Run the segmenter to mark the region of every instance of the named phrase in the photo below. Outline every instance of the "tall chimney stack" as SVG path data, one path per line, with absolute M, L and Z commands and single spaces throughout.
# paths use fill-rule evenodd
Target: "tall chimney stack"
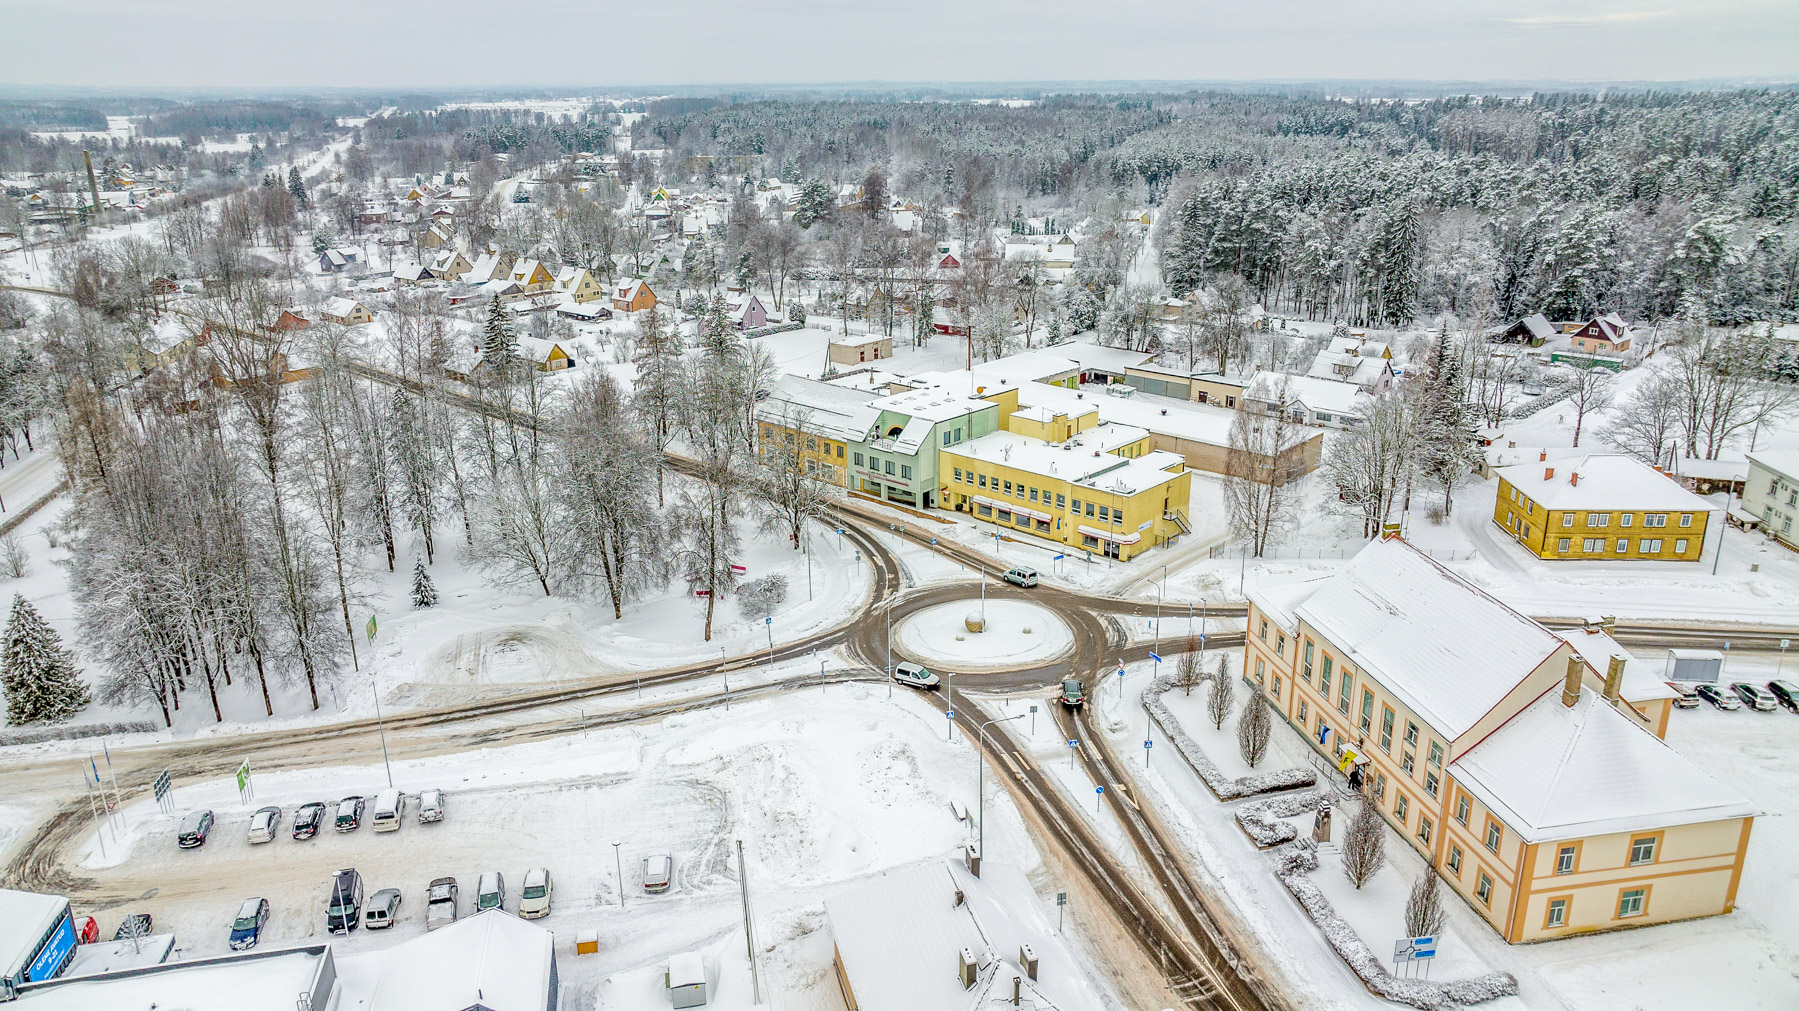
M 1604 698 L 1609 702 L 1616 705 L 1620 699 L 1621 685 L 1623 674 L 1626 664 L 1626 658 L 1614 654 L 1609 660 L 1604 689 Z
M 1569 657 L 1562 698 L 1563 706 L 1571 708 L 1578 703 L 1585 665 L 1579 655 Z

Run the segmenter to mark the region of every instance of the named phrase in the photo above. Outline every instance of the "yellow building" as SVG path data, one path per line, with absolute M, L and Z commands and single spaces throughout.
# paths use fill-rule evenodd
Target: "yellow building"
M 1496 470 L 1499 481 L 1493 521 L 1535 556 L 1545 559 L 1701 561 L 1712 503 L 1688 491 L 1666 475 L 1628 456 L 1593 455 L 1582 458 L 1513 466 Z
M 1244 672 L 1275 709 L 1336 767 L 1363 766 L 1365 798 L 1505 940 L 1515 943 L 1727 913 L 1734 907 L 1755 810 L 1747 799 L 1693 765 L 1659 739 L 1667 724 L 1666 697 L 1647 686 L 1652 677 L 1599 628 L 1559 635 L 1483 593 L 1395 536 L 1372 543 L 1337 574 L 1320 580 L 1274 587 L 1251 594 Z
M 778 382 L 768 398 L 756 404 L 755 415 L 758 427 L 758 453 L 766 457 L 778 454 L 804 468 L 808 474 L 839 487 L 849 487 L 848 446 L 861 443 L 880 416 L 867 393 L 789 375 Z
M 564 266 L 554 280 L 554 289 L 569 296 L 577 303 L 585 303 L 601 299 L 607 296 L 606 287 L 586 268 L 571 266 Z
M 939 505 L 1021 532 L 1060 541 L 1072 548 L 1126 560 L 1185 532 L 1192 480 L 1182 455 L 1152 449 L 1150 432 L 1136 427 L 1098 423 L 1098 412 L 1091 408 L 1072 416 L 1043 406 L 1001 413 L 1005 429 L 939 451 Z

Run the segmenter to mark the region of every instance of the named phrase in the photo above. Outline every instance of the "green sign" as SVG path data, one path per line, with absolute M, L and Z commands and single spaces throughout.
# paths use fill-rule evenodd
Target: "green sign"
M 376 637 L 377 631 L 377 623 L 375 614 L 371 614 L 366 624 L 367 637 L 371 641 Z
M 236 771 L 236 777 L 237 787 L 241 793 L 245 790 L 251 774 L 250 763 L 246 759 Z

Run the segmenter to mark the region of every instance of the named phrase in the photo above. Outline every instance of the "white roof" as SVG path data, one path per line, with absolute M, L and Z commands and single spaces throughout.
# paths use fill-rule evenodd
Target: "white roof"
M 805 430 L 843 441 L 860 441 L 865 439 L 880 413 L 871 406 L 869 393 L 801 377 L 788 375 L 781 378 L 768 398 L 755 406 L 756 419 L 790 427 L 798 422 Z
M 311 990 L 322 959 L 330 957 L 326 946 L 278 951 L 261 951 L 199 963 L 168 963 L 128 975 L 78 977 L 24 995 L 6 1007 L 11 1011 L 98 1011 L 102 1009 L 146 1009 L 154 1007 L 184 1011 L 294 1011 L 296 994 Z
M 1299 606 L 1311 597 L 1325 583 L 1327 576 L 1293 583 L 1261 587 L 1253 596 L 1258 609 L 1291 634 L 1297 634 L 1298 625 L 1297 614 Z
M 963 396 L 941 390 L 927 388 L 894 394 L 876 399 L 871 405 L 881 410 L 908 415 L 914 421 L 924 421 L 926 431 L 933 422 L 949 420 L 995 407 L 992 403 L 980 398 Z
M 1020 407 L 1044 405 L 1072 417 L 1097 408 L 1102 420 L 1142 428 L 1150 432 L 1220 447 L 1228 446 L 1234 410 L 1147 395 L 1128 399 L 1102 396 L 1035 381 L 1033 376 L 1014 374 L 1009 367 L 1013 357 L 976 366 L 972 372 L 962 370 L 915 374 L 909 380 L 953 393 L 972 393 L 983 386 L 989 395 L 1006 388 L 1018 388 Z
M 838 335 L 830 338 L 829 343 L 835 345 L 851 347 L 862 347 L 879 344 L 886 342 L 891 342 L 892 338 L 877 334 L 858 334 Z
M 1537 504 L 1551 510 L 1658 510 L 1704 512 L 1713 508 L 1711 503 L 1681 487 L 1677 482 L 1636 459 L 1621 455 L 1591 455 L 1575 460 L 1564 460 L 1552 466 L 1540 463 L 1503 468 L 1496 473 Z M 1553 476 L 1545 477 L 1552 468 Z
M 943 447 L 942 454 L 997 464 L 1103 492 L 1129 496 L 1178 478 L 1186 469 L 1184 456 L 1156 450 L 1134 459 L 1112 454 L 1112 450 L 1140 440 L 1149 434 L 1142 429 L 1106 424 L 1083 431 L 1064 443 L 1050 443 L 1002 430 L 950 447 Z
M 69 908 L 66 897 L 5 889 L 0 889 L 0 976 L 13 979 L 24 967 L 31 948 L 41 939 L 52 923 Z
M 494 908 L 469 916 L 390 948 L 353 957 L 381 961 L 367 1005 L 375 1011 L 416 1008 L 455 1009 L 485 1008 L 489 1011 L 542 1011 L 553 963 L 553 934 L 503 911 Z M 293 1006 L 290 991 L 287 1007 Z
M 1584 629 L 1576 629 L 1558 632 L 1559 636 L 1568 642 L 1603 682 L 1607 674 L 1612 657 L 1622 657 L 1625 662 L 1620 694 L 1627 701 L 1636 702 L 1674 697 L 1677 693 L 1662 679 L 1660 669 L 1653 669 L 1641 659 L 1634 656 L 1610 635 L 1595 626 Z
M 1352 415 L 1360 413 L 1360 406 L 1356 398 L 1362 394 L 1362 388 L 1353 383 L 1306 376 L 1297 376 L 1263 370 L 1253 376 L 1245 390 L 1245 398 L 1271 403 L 1278 401 L 1281 384 L 1286 383 L 1288 399 L 1297 401 L 1309 410 Z
M 984 968 L 997 958 L 982 934 L 969 905 L 954 901 L 958 883 L 946 865 L 934 862 L 916 868 L 891 872 L 824 901 L 839 959 L 855 993 L 860 1011 L 937 1011 L 966 1008 L 970 1000 L 955 971 L 957 951 L 969 948 Z
M 1055 345 L 1055 354 L 1070 359 L 1084 369 L 1121 374 L 1129 368 L 1139 366 L 1153 360 L 1153 355 L 1149 353 L 1108 347 L 1085 342 L 1072 342 Z
M 1586 688 L 1573 708 L 1564 705 L 1559 683 L 1450 766 L 1455 779 L 1522 835 L 1524 842 L 1535 843 L 1751 816 L 1758 812 L 1745 797 L 1713 778 Z
M 1790 477 L 1799 476 L 1799 448 L 1789 450 L 1759 451 L 1748 454 L 1748 460 L 1763 469 Z
M 1369 672 L 1438 732 L 1453 740 L 1468 731 L 1508 693 L 1564 644 L 1553 632 L 1483 592 L 1397 537 L 1372 542 L 1297 607 L 1297 614 L 1345 653 L 1347 661 Z M 1260 605 L 1264 596 L 1258 591 L 1250 596 Z
M 560 347 L 557 342 L 529 336 L 516 336 L 515 341 L 522 356 L 532 362 L 543 363 L 548 361 L 552 351 Z M 567 355 L 566 348 L 563 353 Z
M 325 312 L 334 316 L 347 317 L 353 314 L 361 306 L 356 300 L 340 296 L 336 296 L 328 300 L 325 305 Z
M 700 953 L 691 951 L 670 955 L 667 972 L 667 984 L 670 989 L 687 986 L 705 985 L 706 977 L 703 958 Z

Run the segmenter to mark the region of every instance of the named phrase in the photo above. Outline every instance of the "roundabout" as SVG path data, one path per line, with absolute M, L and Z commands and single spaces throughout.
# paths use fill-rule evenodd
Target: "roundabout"
M 1012 670 L 1058 659 L 1068 653 L 1074 642 L 1073 632 L 1064 620 L 1047 607 L 1023 600 L 989 599 L 985 604 L 965 599 L 929 606 L 907 616 L 894 630 L 896 650 L 927 665 L 957 670 L 982 671 Z

